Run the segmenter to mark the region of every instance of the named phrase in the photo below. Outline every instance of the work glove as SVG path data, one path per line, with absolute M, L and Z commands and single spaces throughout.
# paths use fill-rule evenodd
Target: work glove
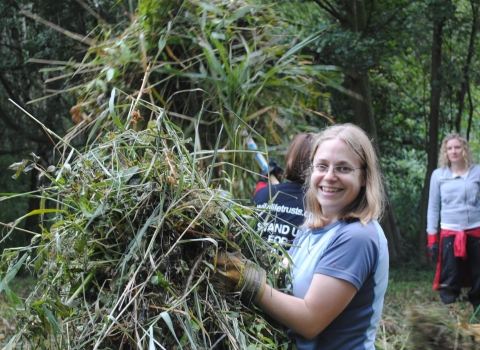
M 219 252 L 217 258 L 215 272 L 212 278 L 212 283 L 216 290 L 222 293 L 237 292 L 241 292 L 241 301 L 247 304 L 251 302 L 255 303 L 260 300 L 264 292 L 266 284 L 266 273 L 264 269 L 252 262 L 246 259 L 238 252 Z
M 267 169 L 263 171 L 259 174 L 261 175 L 259 181 L 266 182 L 268 182 L 268 177 L 271 175 L 275 176 L 278 180 L 279 180 L 284 171 L 284 170 L 273 158 L 269 157 L 269 165 Z
M 428 234 L 427 236 L 428 238 L 427 249 L 432 262 L 435 263 L 438 261 L 439 246 L 438 245 L 438 238 L 436 234 Z

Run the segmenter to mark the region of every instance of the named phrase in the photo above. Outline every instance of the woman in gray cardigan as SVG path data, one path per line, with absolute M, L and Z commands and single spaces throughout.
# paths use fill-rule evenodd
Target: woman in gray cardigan
M 467 139 L 460 134 L 454 133 L 446 136 L 443 140 L 440 151 L 439 160 L 440 167 L 433 172 L 431 177 L 427 219 L 428 251 L 434 259 L 438 258 L 436 274 L 433 286 L 434 291 L 440 289 L 440 296 L 443 303 L 448 304 L 455 302 L 459 296 L 462 287 L 471 286 L 468 297 L 475 310 L 480 304 L 480 166 L 474 164 L 472 152 Z M 440 223 L 440 235 L 438 235 L 438 227 Z

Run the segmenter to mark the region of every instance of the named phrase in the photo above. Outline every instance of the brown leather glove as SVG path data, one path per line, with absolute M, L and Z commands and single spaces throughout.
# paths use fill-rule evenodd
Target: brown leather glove
M 216 264 L 215 272 L 212 278 L 212 283 L 218 291 L 223 293 L 234 292 L 241 292 L 241 301 L 248 303 L 252 302 L 255 303 L 259 301 L 264 292 L 266 284 L 266 273 L 264 269 L 252 262 L 246 259 L 238 252 L 219 252 Z

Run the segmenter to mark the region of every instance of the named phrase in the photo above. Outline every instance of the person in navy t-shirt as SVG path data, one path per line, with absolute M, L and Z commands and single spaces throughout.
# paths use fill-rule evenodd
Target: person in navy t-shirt
M 289 146 L 286 155 L 285 170 L 280 180 L 287 180 L 278 184 L 262 187 L 256 191 L 252 200 L 252 205 L 259 209 L 265 210 L 261 215 L 257 223 L 257 231 L 269 242 L 279 244 L 291 244 L 296 236 L 300 225 L 305 221 L 304 202 L 304 190 L 305 176 L 310 164 L 310 153 L 316 134 L 312 133 L 300 133 L 294 137 Z

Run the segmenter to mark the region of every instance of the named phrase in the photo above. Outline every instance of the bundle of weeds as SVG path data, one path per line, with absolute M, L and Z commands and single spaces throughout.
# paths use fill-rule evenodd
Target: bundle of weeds
M 270 249 L 252 229 L 251 209 L 236 203 L 227 192 L 214 188 L 209 184 L 210 174 L 197 171 L 195 156 L 188 151 L 181 133 L 163 114 L 142 131 L 107 132 L 83 153 L 69 151 L 55 168 L 41 172 L 52 183 L 41 190 L 42 207 L 33 214 L 41 215 L 41 232 L 33 237 L 30 246 L 5 251 L 1 258 L 1 271 L 4 275 L 0 289 L 6 291 L 12 303 L 18 307 L 17 331 L 5 349 L 33 348 L 52 349 L 215 349 L 287 348 L 288 341 L 282 329 L 253 306 L 247 307 L 240 303 L 238 295 L 223 295 L 214 289 L 210 282 L 216 254 L 223 249 L 238 250 L 264 267 L 269 275 L 270 283 L 275 283 L 277 267 L 269 257 Z M 38 277 L 36 288 L 24 302 L 8 290 L 8 283 L 23 265 Z M 25 161 L 17 171 L 33 166 L 39 167 L 34 158 L 29 166 Z
M 468 319 L 468 315 L 452 315 L 451 312 L 459 312 L 452 308 L 445 307 L 439 308 L 426 308 L 418 306 L 416 307 L 409 307 L 407 314 L 407 326 L 409 333 L 408 349 L 436 350 L 465 349 L 479 349 L 478 335 L 477 330 L 462 320 Z
M 159 107 L 168 108 L 170 116 L 189 138 L 196 133 L 204 149 L 213 149 L 216 138 L 221 137 L 221 144 L 234 148 L 235 136 L 233 130 L 246 124 L 254 127 L 258 134 L 256 138 L 260 148 L 274 152 L 282 150 L 296 132 L 320 128 L 334 119 L 328 115 L 329 108 L 327 86 L 348 93 L 342 86 L 342 68 L 316 64 L 309 47 L 324 35 L 324 30 L 315 30 L 316 26 L 294 27 L 289 17 L 274 4 L 256 0 L 212 0 L 208 1 L 190 0 L 140 0 L 132 2 L 139 6 L 125 16 L 125 21 L 111 25 L 102 19 L 91 32 L 80 35 L 86 54 L 82 60 L 74 59 L 67 62 L 52 59 L 41 71 L 49 77 L 46 82 L 64 80 L 64 89 L 54 91 L 59 94 L 74 91 L 78 96 L 77 104 L 71 108 L 72 119 L 80 130 L 92 125 L 114 95 L 118 104 L 130 104 L 130 97 L 144 99 Z M 136 120 L 142 129 L 150 118 L 148 109 L 140 105 L 118 117 L 128 124 Z M 255 166 L 249 156 L 244 159 L 252 170 Z M 224 125 L 229 125 L 219 137 L 218 131 Z M 33 14 L 23 11 L 24 15 L 37 19 Z M 45 60 L 40 61 L 32 58 L 32 62 L 45 64 Z M 124 94 L 112 94 L 114 88 Z M 51 24 L 52 29 L 59 30 L 58 26 Z

